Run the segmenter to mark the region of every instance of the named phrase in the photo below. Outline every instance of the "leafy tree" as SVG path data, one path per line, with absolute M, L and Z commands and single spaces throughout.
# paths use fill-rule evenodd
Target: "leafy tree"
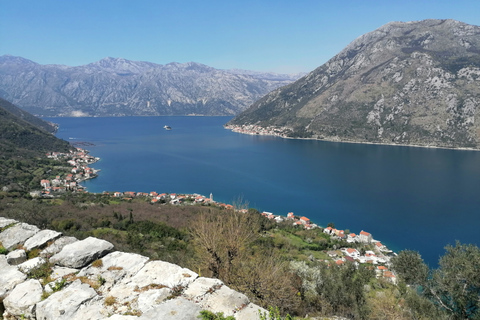
M 329 314 L 340 315 L 355 319 L 368 319 L 368 309 L 364 287 L 374 276 L 374 270 L 361 266 L 357 269 L 353 263 L 346 263 L 339 266 L 335 265 L 332 266 L 324 265 L 319 266 L 320 276 L 316 286 L 316 290 L 319 296 L 319 307 L 324 314 Z
M 410 285 L 420 285 L 424 284 L 427 279 L 429 271 L 428 265 L 426 265 L 418 252 L 410 250 L 402 250 L 397 256 L 392 258 L 391 261 L 393 264 L 393 268 L 397 273 L 400 279 L 402 279 L 406 283 Z
M 448 245 L 446 248 L 446 254 L 439 260 L 439 268 L 433 272 L 433 275 L 428 288 L 427 295 L 442 309 L 451 315 L 453 319 L 480 319 L 480 250 L 477 246 L 469 244 L 462 244 L 457 241 L 455 246 Z

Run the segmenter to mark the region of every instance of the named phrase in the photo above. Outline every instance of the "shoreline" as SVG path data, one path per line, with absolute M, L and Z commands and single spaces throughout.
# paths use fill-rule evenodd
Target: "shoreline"
M 268 129 L 261 127 L 253 125 L 246 125 L 248 126 L 252 126 L 263 129 L 259 131 L 244 129 L 244 125 L 241 126 L 237 125 L 224 125 L 224 128 L 233 132 L 250 135 L 259 136 L 257 135 L 267 136 L 280 137 L 278 138 L 297 140 L 307 140 L 328 142 L 337 143 L 363 144 L 372 145 L 388 146 L 401 147 L 412 147 L 417 148 L 436 149 L 447 150 L 472 151 L 479 152 L 480 148 L 454 147 L 445 147 L 429 145 L 407 144 L 386 143 L 380 142 L 356 141 L 337 139 L 304 138 L 298 137 L 290 137 L 283 134 L 279 134 L 262 130 L 268 130 Z M 283 128 L 284 131 L 287 128 Z

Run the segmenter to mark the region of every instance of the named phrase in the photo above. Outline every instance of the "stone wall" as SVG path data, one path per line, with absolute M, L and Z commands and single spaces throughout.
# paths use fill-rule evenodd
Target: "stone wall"
M 154 261 L 137 254 L 115 251 L 113 245 L 107 241 L 91 237 L 83 240 L 64 236 L 58 232 L 50 230 L 41 230 L 34 226 L 0 217 L 0 243 L 9 251 L 5 254 L 0 254 L 0 305 L 4 307 L 3 319 L 71 320 L 104 319 L 197 319 L 200 310 L 208 310 L 215 313 L 223 312 L 225 316 L 231 315 L 238 319 L 259 319 L 258 311 L 265 312 L 265 310 L 250 302 L 246 296 L 231 289 L 217 279 L 205 278 L 190 270 L 164 261 Z M 51 266 L 51 274 L 39 272 L 41 266 Z

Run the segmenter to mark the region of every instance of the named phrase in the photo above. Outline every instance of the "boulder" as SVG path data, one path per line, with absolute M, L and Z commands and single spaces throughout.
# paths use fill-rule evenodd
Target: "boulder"
M 18 270 L 17 266 L 12 266 L 7 263 L 7 259 L 5 255 L 0 255 L 0 268 L 1 272 L 0 281 L 0 301 L 6 296 L 9 291 L 13 289 L 16 285 L 23 282 L 26 278 L 25 274 Z
M 134 276 L 129 280 L 140 288 L 148 286 L 153 284 L 166 286 L 172 288 L 178 286 L 185 287 L 195 280 L 199 276 L 195 272 L 177 265 L 162 261 L 150 261 Z
M 5 310 L 9 315 L 13 316 L 31 318 L 34 316 L 32 311 L 36 303 L 40 302 L 42 298 L 42 293 L 43 291 L 42 286 L 38 280 L 30 279 L 26 281 L 17 285 L 8 295 L 3 302 Z
M 192 282 L 184 292 L 184 296 L 190 299 L 198 299 L 208 293 L 211 293 L 223 286 L 223 282 L 220 280 L 212 278 L 199 277 L 193 282 Z
M 7 259 L 7 263 L 11 265 L 17 265 L 22 263 L 27 260 L 27 258 L 26 251 L 22 249 L 18 249 L 8 253 L 6 257 Z
M 92 299 L 81 305 L 75 314 L 70 320 L 102 320 L 108 318 L 109 313 L 105 307 L 104 301 L 101 297 L 97 296 Z
M 10 219 L 2 217 L 0 217 L 0 228 L 3 228 L 14 223 L 18 223 L 19 222 L 13 219 Z
M 225 316 L 232 316 L 238 311 L 246 307 L 249 303 L 248 298 L 243 294 L 233 290 L 228 287 L 224 285 L 220 288 L 209 294 L 205 295 L 199 303 L 203 309 L 209 310 L 213 312 L 223 312 Z
M 247 306 L 240 310 L 235 313 L 235 319 L 238 320 L 245 320 L 258 319 L 260 318 L 259 313 L 259 311 L 262 315 L 264 314 L 268 314 L 268 311 L 261 307 L 252 303 L 251 303 L 247 305 Z
M 40 252 L 40 256 L 45 257 L 50 257 L 57 253 L 59 253 L 63 248 L 65 246 L 79 240 L 74 237 L 69 237 L 63 236 L 65 237 L 60 237 L 59 239 L 55 240 L 53 244 L 49 246 Z
M 176 298 L 178 299 L 169 300 L 142 314 L 138 319 L 147 320 L 156 320 L 160 319 L 165 320 L 198 320 L 199 313 L 202 309 L 196 304 L 183 298 Z
M 86 266 L 86 265 L 112 251 L 114 247 L 110 242 L 100 239 L 92 237 L 89 237 L 83 240 L 74 242 L 63 247 L 61 251 L 50 258 L 50 262 L 55 263 L 61 266 L 73 268 L 80 268 Z
M 56 231 L 50 230 L 42 230 L 37 233 L 26 241 L 25 240 L 24 246 L 27 251 L 29 251 L 35 248 L 41 248 L 46 245 L 49 241 L 52 241 L 58 238 L 63 234 L 61 233 Z
M 51 279 L 58 279 L 70 274 L 75 274 L 79 271 L 78 269 L 62 267 L 55 267 L 52 269 L 52 273 L 50 276 Z
M 0 233 L 0 241 L 6 249 L 11 250 L 15 248 L 19 245 L 22 245 L 26 240 L 34 235 L 39 232 L 39 228 L 35 226 L 24 223 L 20 223 L 8 228 Z
M 19 265 L 18 266 L 19 270 L 27 274 L 33 269 L 40 266 L 41 265 L 46 263 L 46 260 L 43 258 L 41 257 L 37 257 L 26 261 Z
M 143 313 L 147 312 L 163 302 L 170 296 L 171 292 L 170 288 L 162 288 L 160 289 L 148 290 L 140 293 L 137 299 L 137 309 Z
M 127 274 L 132 275 L 136 274 L 139 270 L 143 268 L 145 264 L 149 259 L 148 257 L 142 256 L 138 254 L 115 251 L 109 254 L 102 258 L 103 266 L 103 270 L 106 270 L 114 268 L 120 268 L 126 272 Z
M 76 280 L 67 287 L 60 291 L 54 293 L 47 298 L 47 299 L 37 303 L 36 310 L 36 319 L 47 320 L 69 320 L 73 318 L 80 306 L 97 296 L 96 291 L 86 284 L 81 283 L 80 280 Z
M 130 277 L 136 274 L 145 264 L 150 258 L 136 254 L 116 251 L 105 255 L 101 260 L 101 266 L 93 266 L 91 265 L 84 268 L 79 272 L 78 276 L 87 276 L 87 277 L 99 275 L 101 273 L 104 278 L 112 282 L 116 282 L 126 277 Z

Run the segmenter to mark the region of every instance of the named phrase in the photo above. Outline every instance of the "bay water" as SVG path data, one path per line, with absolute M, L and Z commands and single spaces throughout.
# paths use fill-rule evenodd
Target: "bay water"
M 435 267 L 447 244 L 454 244 L 456 240 L 466 243 L 480 244 L 480 152 L 472 151 L 327 142 L 310 140 L 298 140 L 234 133 L 222 127 L 231 117 L 107 117 L 103 118 L 45 118 L 60 125 L 57 136 L 71 142 L 87 142 L 95 145 L 85 147 L 94 156 L 102 158 L 93 167 L 101 170 L 99 177 L 83 183 L 90 192 L 119 191 L 182 193 L 197 193 L 208 196 L 212 193 L 215 201 L 230 203 L 243 199 L 250 207 L 283 215 L 293 211 L 295 215 L 306 216 L 323 227 L 332 221 L 337 228 L 357 233 L 364 229 L 395 251 L 406 249 L 417 250 L 431 267 Z M 165 125 L 171 126 L 172 130 L 164 130 Z

